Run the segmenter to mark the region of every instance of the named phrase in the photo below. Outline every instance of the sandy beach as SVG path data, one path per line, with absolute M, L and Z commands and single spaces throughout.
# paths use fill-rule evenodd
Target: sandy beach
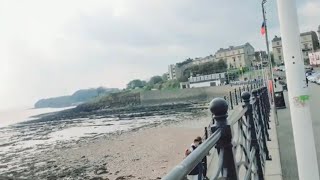
M 211 121 L 207 117 L 203 116 L 199 119 L 192 119 L 182 122 L 168 125 L 145 129 L 134 132 L 130 132 L 120 136 L 109 139 L 100 139 L 82 146 L 78 148 L 68 149 L 58 152 L 60 158 L 70 161 L 83 161 L 84 159 L 91 162 L 101 169 L 106 169 L 105 173 L 98 176 L 92 172 L 90 174 L 95 177 L 100 177 L 114 179 L 121 177 L 128 177 L 124 179 L 159 179 L 184 158 L 184 150 L 189 147 L 195 137 L 203 134 L 203 127 Z
M 175 123 L 171 123 L 164 125 L 139 129 L 138 131 L 128 132 L 118 136 L 114 136 L 110 138 L 100 138 L 84 144 L 80 144 L 76 147 L 66 149 L 52 152 L 55 157 L 58 157 L 57 161 L 61 164 L 68 166 L 79 164 L 81 162 L 94 165 L 93 167 L 88 167 L 87 172 L 90 179 L 108 179 L 112 180 L 117 179 L 147 179 L 145 180 L 159 179 L 163 176 L 182 160 L 184 157 L 184 150 L 189 147 L 193 140 L 196 136 L 203 135 L 205 126 L 209 124 L 210 120 L 209 116 L 208 117 L 205 112 L 197 117 L 191 117 L 183 121 Z
M 196 109 L 191 112 L 183 112 L 175 114 L 167 114 L 160 116 L 142 117 L 125 120 L 93 119 L 81 119 L 58 121 L 54 121 L 50 123 L 40 123 L 22 124 L 17 126 L 7 127 L 1 130 L 2 134 L 11 134 L 11 136 L 4 136 L 4 144 L 1 144 L 0 149 L 2 151 L 0 161 L 0 178 L 5 177 L 39 180 L 44 179 L 54 180 L 58 179 L 69 180 L 82 180 L 84 179 L 95 180 L 143 179 L 148 180 L 160 179 L 176 165 L 183 160 L 185 148 L 189 148 L 195 137 L 204 135 L 204 127 L 210 123 L 211 119 L 208 111 L 205 107 L 205 110 Z M 109 131 L 111 127 L 116 128 L 121 128 L 116 131 Z M 77 138 L 72 138 L 74 134 Z

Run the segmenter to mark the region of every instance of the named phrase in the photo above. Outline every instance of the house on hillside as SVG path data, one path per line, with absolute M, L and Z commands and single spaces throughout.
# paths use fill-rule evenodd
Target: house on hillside
M 305 32 L 300 34 L 301 49 L 303 56 L 303 58 L 306 64 L 309 64 L 309 53 L 312 53 L 318 50 L 319 48 L 319 40 L 317 35 L 316 32 L 312 31 L 308 31 L 310 32 Z M 284 57 L 283 53 L 282 42 L 281 37 L 275 36 L 272 41 L 272 50 L 274 55 L 274 59 L 276 64 L 280 64 L 284 63 Z M 319 33 L 320 31 L 320 26 L 319 28 Z
M 215 53 L 215 57 L 216 61 L 222 60 L 225 61 L 228 66 L 228 68 L 236 68 L 247 67 L 251 67 L 253 61 L 255 56 L 255 50 L 253 46 L 249 43 L 246 43 L 246 44 L 238 46 L 231 46 L 228 48 L 221 48 Z
M 205 75 L 193 77 L 190 77 L 187 82 L 180 83 L 180 85 L 181 89 L 190 88 L 205 87 L 216 86 L 220 86 L 225 84 L 226 80 L 226 73 L 217 73 L 215 74 Z
M 231 46 L 228 48 L 220 48 L 214 55 L 210 55 L 205 57 L 200 57 L 193 59 L 188 58 L 188 59 L 180 63 L 168 65 L 168 78 L 169 80 L 174 79 L 179 79 L 183 76 L 183 72 L 188 68 L 199 65 L 211 62 L 217 62 L 221 60 L 223 60 L 227 65 L 229 69 L 238 68 L 251 67 L 252 63 L 255 58 L 255 52 L 254 48 L 250 43 L 246 43 L 246 44 L 238 46 Z

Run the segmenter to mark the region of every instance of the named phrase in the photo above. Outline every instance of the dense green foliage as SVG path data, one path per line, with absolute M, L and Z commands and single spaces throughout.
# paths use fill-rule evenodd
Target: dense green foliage
M 137 79 L 130 81 L 127 85 L 127 89 L 131 89 L 140 88 L 144 87 L 147 83 L 144 81 Z
M 155 76 L 151 77 L 151 78 L 148 83 L 149 85 L 153 86 L 157 84 L 161 84 L 163 81 L 162 77 L 160 76 Z
M 192 67 L 185 69 L 184 73 L 183 71 L 183 76 L 178 80 L 181 82 L 186 82 L 190 76 L 202 75 L 206 75 L 225 72 L 227 71 L 227 65 L 224 60 L 220 60 L 217 62 L 208 62 L 203 64 L 197 65 L 192 66 Z
M 184 61 L 176 64 L 179 68 L 180 67 L 187 64 L 191 63 L 193 60 L 194 59 L 189 58 Z

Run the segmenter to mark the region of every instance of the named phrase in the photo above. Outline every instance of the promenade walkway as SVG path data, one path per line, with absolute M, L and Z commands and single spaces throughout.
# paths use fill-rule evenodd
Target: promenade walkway
M 285 109 L 279 109 L 278 112 L 279 126 L 277 126 L 277 130 L 279 143 L 280 147 L 280 156 L 283 176 L 283 180 L 298 180 L 298 173 L 295 152 L 293 134 L 291 120 L 290 112 L 290 108 L 288 100 L 288 94 L 285 90 L 284 95 L 287 108 Z M 310 103 L 311 107 L 311 113 L 313 124 L 313 128 L 316 146 L 317 154 L 318 164 L 320 164 L 320 109 L 319 111 L 320 103 L 320 98 L 319 94 L 320 90 L 320 86 L 316 84 L 309 84 L 309 89 L 311 97 Z M 308 139 L 305 140 L 308 141 Z M 320 167 L 319 170 L 320 172 Z

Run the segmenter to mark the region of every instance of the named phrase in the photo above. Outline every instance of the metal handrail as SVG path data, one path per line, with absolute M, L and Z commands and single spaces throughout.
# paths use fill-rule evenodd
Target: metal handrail
M 214 180 L 220 177 L 230 179 L 239 179 L 239 171 L 241 166 L 245 167 L 246 171 L 244 179 L 249 180 L 252 176 L 255 179 L 263 180 L 264 176 L 265 160 L 271 160 L 266 142 L 270 140 L 268 130 L 270 129 L 269 125 L 270 105 L 268 95 L 267 96 L 268 91 L 266 87 L 261 87 L 254 85 L 250 89 L 258 87 L 258 89 L 253 89 L 251 94 L 247 92 L 243 92 L 240 99 L 244 104 L 243 109 L 232 118 L 227 118 L 229 104 L 232 103 L 232 99 L 228 104 L 225 96 L 225 100 L 221 98 L 215 98 L 210 104 L 210 109 L 213 115 L 213 122 L 208 129 L 211 129 L 212 134 L 210 134 L 208 139 L 187 157 L 168 174 L 162 179 L 169 180 L 177 180 L 182 179 L 197 166 L 213 147 L 217 149 L 219 161 L 212 179 Z M 230 93 L 230 99 L 234 97 L 238 94 L 236 90 L 234 96 Z M 237 152 L 240 152 L 240 158 L 237 158 Z M 235 130 L 235 134 L 231 132 Z M 234 130 L 233 128 L 238 128 Z
M 161 179 L 166 180 L 177 180 L 182 179 L 188 175 L 188 173 L 190 173 L 202 160 L 217 143 L 219 140 L 221 136 L 221 130 L 218 130 L 210 136 L 207 140 L 198 147 L 190 154 L 178 165 L 173 169 L 164 177 Z
M 237 123 L 240 119 L 240 118 L 244 116 L 248 109 L 247 107 L 244 107 L 239 114 L 236 114 L 238 115 L 234 117 L 233 120 L 228 120 L 232 123 L 229 125 L 233 125 Z

